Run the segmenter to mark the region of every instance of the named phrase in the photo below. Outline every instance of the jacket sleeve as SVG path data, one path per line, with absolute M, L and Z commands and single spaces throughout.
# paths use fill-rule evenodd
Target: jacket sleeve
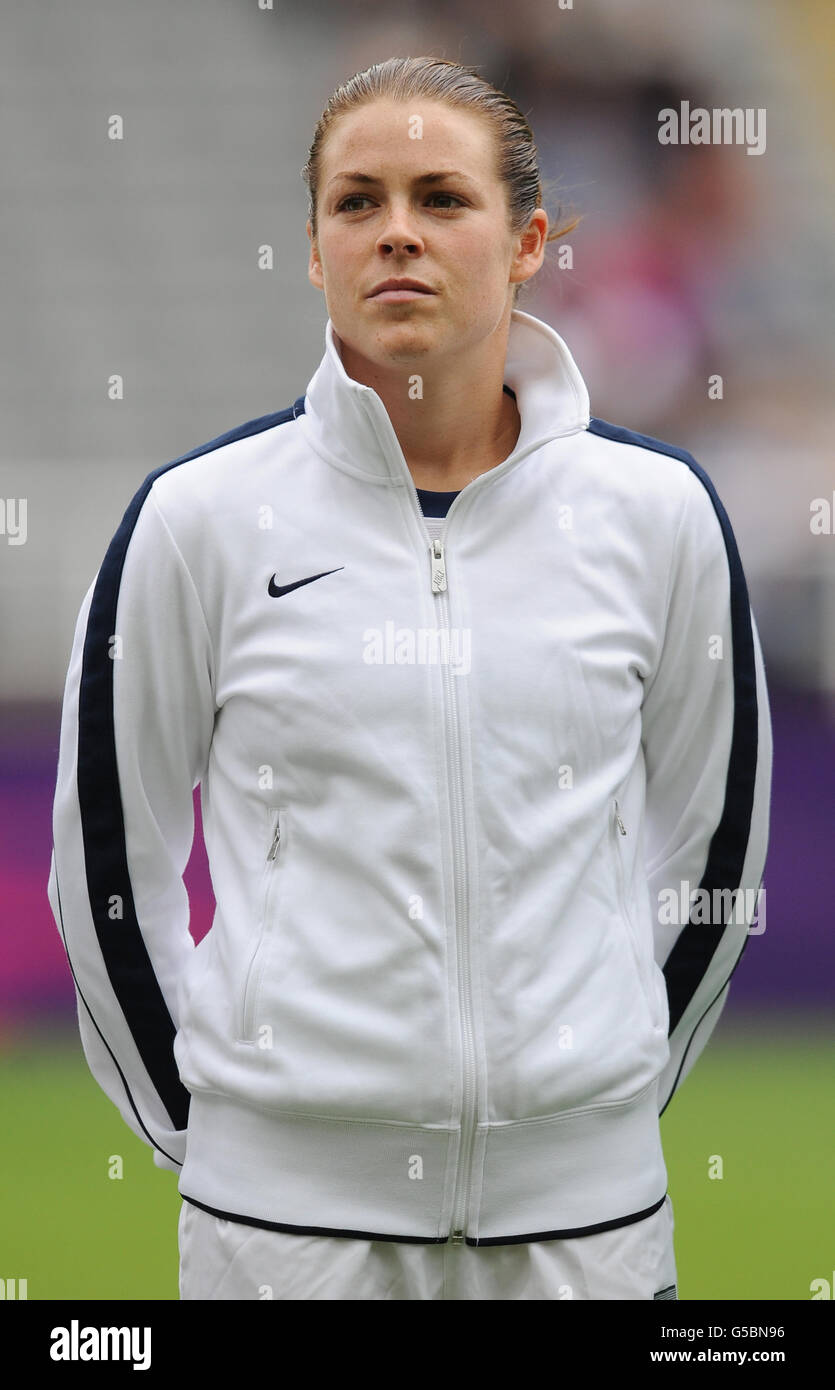
M 675 541 L 661 653 L 644 693 L 642 741 L 646 772 L 645 864 L 652 903 L 655 959 L 663 971 L 669 1007 L 670 1058 L 659 1082 L 659 1108 L 662 1112 L 708 1042 L 728 996 L 729 982 L 750 936 L 765 931 L 763 875 L 768 841 L 772 753 L 772 739 L 763 658 L 735 539 L 727 516 L 707 474 L 690 459 L 686 496 Z
M 190 1095 L 180 1080 L 173 1049 L 178 1023 L 178 988 L 195 944 L 188 930 L 189 904 L 183 877 L 194 837 L 193 791 L 205 771 L 214 723 L 213 668 L 210 638 L 197 592 L 156 500 L 152 473 L 134 497 L 80 608 L 65 687 L 53 819 L 53 848 L 47 892 L 74 978 L 82 1047 L 92 1073 L 132 1130 L 153 1148 L 156 1165 L 178 1171 L 183 1161 Z

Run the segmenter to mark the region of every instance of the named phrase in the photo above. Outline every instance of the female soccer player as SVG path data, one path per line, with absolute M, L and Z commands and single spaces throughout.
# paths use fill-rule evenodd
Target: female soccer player
M 684 451 L 594 418 L 578 367 L 553 327 L 513 307 L 517 289 L 541 267 L 550 233 L 531 130 L 516 105 L 469 68 L 433 58 L 391 59 L 355 76 L 331 96 L 308 159 L 310 279 L 326 298 L 325 356 L 293 405 L 240 426 L 151 473 L 133 498 L 81 607 L 65 692 L 49 895 L 75 977 L 84 1052 L 96 1078 L 161 1165 L 179 1172 L 182 1299 L 647 1299 L 676 1297 L 673 1221 L 658 1117 L 708 1042 L 753 922 L 767 846 L 771 741 L 762 656 L 732 529 L 707 473 Z M 211 930 L 195 949 L 183 877 L 193 839 L 192 792 L 198 783 L 217 910 Z

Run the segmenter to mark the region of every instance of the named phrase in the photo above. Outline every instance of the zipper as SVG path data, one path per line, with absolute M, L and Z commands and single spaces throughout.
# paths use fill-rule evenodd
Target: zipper
M 459 998 L 462 1029 L 462 1112 L 461 1143 L 453 1193 L 451 1243 L 458 1246 L 464 1243 L 471 1182 L 472 1155 L 477 1118 L 476 1053 L 471 1001 L 469 940 L 466 930 L 469 906 L 467 893 L 466 844 L 463 786 L 461 776 L 460 729 L 454 681 L 447 663 L 443 665 L 443 680 L 446 687 L 445 717 L 448 709 L 453 717 L 447 721 L 447 730 L 451 727 L 455 766 L 451 786 L 455 840 L 453 860 L 455 876 L 454 888 Z M 449 609 L 444 545 L 451 516 L 467 497 L 492 474 L 488 472 L 475 479 L 452 500 L 438 538 L 430 538 L 430 581 L 432 594 L 438 596 L 438 604 L 445 626 L 449 629 Z M 364 391 L 361 401 L 380 439 L 380 424 L 386 429 L 399 474 L 405 467 L 413 509 L 426 537 L 428 533 L 414 480 L 403 456 L 388 414 L 384 411 L 385 422 L 380 421 L 376 406 Z M 533 452 L 552 439 L 579 432 L 575 426 L 568 430 L 528 442 L 521 455 L 514 451 L 498 468 Z
M 447 585 L 444 552 L 443 544 L 440 537 L 433 540 L 430 547 L 431 563 L 431 585 L 433 593 L 440 593 L 446 591 Z
M 458 1246 L 464 1243 L 471 1182 L 472 1157 L 477 1117 L 476 1054 L 471 992 L 471 964 L 468 933 L 469 907 L 464 797 L 462 777 L 460 727 L 456 688 L 449 666 L 446 662 L 442 668 L 445 691 L 445 713 L 448 736 L 447 747 L 452 749 L 450 786 L 453 820 L 453 849 L 455 926 L 462 1042 L 462 1104 L 461 1141 L 453 1195 L 451 1243 Z M 449 604 L 443 539 L 439 537 L 431 541 L 431 591 L 437 596 L 441 625 L 449 629 Z
M 621 849 L 615 844 L 615 851 L 619 898 L 630 939 L 630 944 L 638 975 L 638 979 L 648 1007 L 652 1024 L 657 1027 L 655 1016 L 656 1006 L 653 999 L 652 990 L 641 961 L 640 944 L 637 937 L 627 899 Z M 621 836 L 627 836 L 627 831 L 621 815 L 618 800 L 613 798 L 614 819 L 617 830 Z
M 270 934 L 269 908 L 276 875 L 276 862 L 279 856 L 285 813 L 285 807 L 272 808 L 272 832 L 265 863 L 261 897 L 262 904 L 261 923 L 257 943 L 249 964 L 244 989 L 242 1011 L 242 1040 L 253 1042 L 252 1031 L 266 944 Z

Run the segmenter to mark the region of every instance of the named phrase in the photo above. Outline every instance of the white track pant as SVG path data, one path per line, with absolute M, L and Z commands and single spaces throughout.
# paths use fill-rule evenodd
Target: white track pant
M 670 1196 L 656 1213 L 639 1222 L 583 1237 L 500 1246 L 434 1245 L 290 1234 L 222 1220 L 184 1201 L 179 1219 L 180 1293 L 181 1300 L 562 1300 L 651 1300 L 660 1295 L 675 1299 L 677 1279 L 673 1243 L 674 1219 Z

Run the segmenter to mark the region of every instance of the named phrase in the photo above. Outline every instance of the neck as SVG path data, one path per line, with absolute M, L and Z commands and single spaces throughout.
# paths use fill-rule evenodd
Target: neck
M 430 490 L 458 491 L 476 477 L 503 462 L 513 451 L 521 429 L 521 419 L 515 400 L 502 388 L 507 346 L 507 333 L 484 340 L 474 357 L 412 361 L 391 367 L 367 360 L 338 339 L 342 361 L 348 375 L 375 390 L 385 406 L 416 486 Z M 422 395 L 414 400 L 410 392 L 415 375 L 420 376 Z

